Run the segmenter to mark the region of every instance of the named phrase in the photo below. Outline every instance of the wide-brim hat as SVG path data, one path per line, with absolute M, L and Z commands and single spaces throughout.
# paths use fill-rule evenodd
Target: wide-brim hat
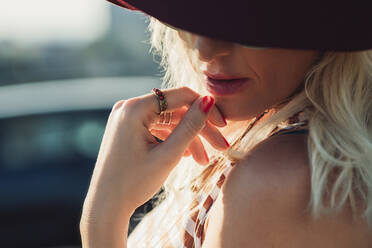
M 371 4 L 367 1 L 290 1 L 283 1 L 273 0 L 269 1 L 255 0 L 232 0 L 226 1 L 216 0 L 127 0 L 107 0 L 117 5 L 135 11 L 139 11 L 156 18 L 160 21 L 175 27 L 197 34 L 226 41 L 235 42 L 246 46 L 314 50 L 353 51 L 367 50 L 372 48 L 372 37 Z

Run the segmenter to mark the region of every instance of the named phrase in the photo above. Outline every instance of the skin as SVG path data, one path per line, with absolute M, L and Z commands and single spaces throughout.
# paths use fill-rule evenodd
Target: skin
M 255 147 L 246 158 L 239 162 L 231 171 L 208 215 L 208 226 L 202 248 L 238 248 L 242 247 L 279 248 L 310 248 L 314 247 L 329 248 L 367 248 L 372 247 L 372 229 L 368 228 L 365 218 L 361 217 L 363 202 L 358 202 L 357 218 L 353 217 L 350 205 L 347 202 L 341 210 L 329 215 L 323 215 L 317 219 L 312 218 L 309 213 L 305 211 L 310 196 L 311 186 L 307 147 L 307 135 L 299 134 L 280 135 L 267 139 Z
M 206 37 L 179 30 L 178 32 L 179 36 L 184 42 L 185 46 L 198 54 L 198 60 L 195 66 L 199 73 L 206 70 L 212 73 L 223 72 L 230 75 L 237 75 L 243 77 L 248 77 L 252 79 L 249 85 L 237 94 L 226 96 L 214 96 L 216 100 L 216 104 L 227 119 L 237 121 L 250 119 L 270 107 L 280 102 L 302 85 L 305 74 L 320 54 L 320 51 L 312 50 L 277 49 L 278 48 L 259 49 L 249 48 L 236 43 L 227 42 Z
M 83 247 L 126 247 L 126 237 L 130 216 L 134 213 L 135 209 L 149 200 L 158 192 L 166 179 L 198 135 L 202 135 L 215 149 L 224 150 L 228 148 L 215 125 L 225 125 L 211 97 L 202 97 L 197 93 L 186 87 L 168 89 L 163 91 L 168 104 L 167 110 L 175 112 L 175 117 L 171 124 L 177 125 L 169 137 L 162 143 L 157 142 L 150 131 L 151 128 L 157 128 L 156 124 L 159 119 L 157 98 L 150 94 L 136 97 L 126 100 L 121 100 L 114 105 L 109 116 L 90 184 L 84 203 L 80 224 L 80 228 Z M 186 113 L 182 110 L 187 106 L 189 107 Z
M 371 247 L 372 241 L 371 231 L 363 218 L 353 219 L 350 206 L 346 204 L 343 210 L 331 216 L 324 216 L 316 221 L 304 212 L 310 197 L 310 175 L 307 146 L 307 135 L 284 135 L 268 139 L 257 146 L 249 155 L 233 168 L 208 216 L 210 221 L 205 236 L 204 248 L 247 247 L 320 247 Z M 198 60 L 195 67 L 200 71 L 221 72 L 232 75 L 252 78 L 250 85 L 234 95 L 224 96 L 215 96 L 216 104 L 226 118 L 231 121 L 246 120 L 279 103 L 289 96 L 297 89 L 303 86 L 303 80 L 306 73 L 320 55 L 320 51 L 310 50 L 298 50 L 270 48 L 257 50 L 234 43 L 222 41 L 185 32 L 178 31 L 180 38 L 184 40 L 186 46 L 198 55 Z M 358 207 L 359 215 L 362 209 Z
M 150 94 L 120 101 L 114 105 L 110 114 L 87 195 L 85 199 L 80 225 L 83 247 L 125 247 L 129 220 L 135 209 L 150 199 L 156 193 L 187 150 L 192 151 L 192 146 L 201 134 L 214 148 L 222 151 L 228 148 L 221 133 L 216 129 L 225 125 L 221 114 L 231 121 L 240 120 L 247 120 L 287 97 L 300 86 L 306 72 L 317 57 L 320 52 L 280 49 L 255 50 L 235 44 L 199 36 L 182 37 L 188 46 L 199 54 L 199 70 L 219 71 L 253 78 L 249 86 L 234 96 L 222 97 L 215 96 L 215 102 L 207 112 L 201 96 L 187 87 L 163 90 L 168 103 L 168 109 L 176 114 L 169 127 L 159 126 L 158 103 L 156 98 Z M 308 226 L 309 218 L 297 219 L 302 210 L 287 212 L 288 199 L 302 207 L 305 203 L 302 198 L 293 196 L 304 196 L 308 186 L 306 145 L 299 146 L 304 143 L 301 137 L 292 141 L 285 139 L 278 143 L 291 146 L 279 149 L 276 155 L 268 156 L 280 146 L 271 140 L 267 141 L 269 145 L 264 147 L 253 162 L 242 161 L 242 166 L 238 166 L 235 175 L 249 175 L 255 180 L 246 180 L 241 176 L 239 180 L 226 180 L 226 184 L 231 186 L 222 190 L 221 199 L 214 207 L 212 228 L 206 240 L 206 247 L 289 247 L 279 238 L 284 236 L 273 236 L 269 239 L 265 234 L 269 228 L 274 235 L 279 229 L 288 231 L 283 234 L 295 232 L 300 227 Z M 285 221 L 277 224 L 278 230 L 272 230 L 272 225 L 265 226 L 259 219 L 250 226 L 244 226 L 248 219 L 259 216 L 271 219 L 282 215 L 284 212 L 287 217 Z M 277 204 L 268 204 L 248 211 L 246 206 L 249 202 L 252 207 L 261 205 L 255 201 L 255 194 Z M 253 189 L 251 198 L 239 202 L 234 200 L 237 191 L 248 192 Z M 312 236 L 320 242 L 318 235 L 329 229 L 315 223 Z M 165 142 L 157 143 L 152 134 L 160 134 L 164 131 Z M 271 165 L 278 161 L 287 167 L 280 173 Z M 309 244 L 309 239 L 298 239 L 293 247 Z M 240 234 L 232 241 L 234 229 L 230 225 L 238 225 Z M 347 228 L 334 231 L 347 238 Z M 304 156 L 291 156 L 292 146 L 299 150 L 295 152 Z M 256 230 L 257 236 L 245 235 L 248 230 Z M 262 182 L 275 182 L 270 190 Z M 330 232 L 324 238 L 332 238 L 334 233 Z M 199 164 L 207 164 L 203 160 L 199 158 Z M 198 162 L 198 155 L 193 154 L 194 159 Z M 304 180 L 291 180 L 302 177 Z M 344 221 L 341 217 L 335 221 Z M 294 174 L 295 168 L 299 174 Z M 222 238 L 214 239 L 217 235 Z M 226 206 L 222 199 L 226 199 Z

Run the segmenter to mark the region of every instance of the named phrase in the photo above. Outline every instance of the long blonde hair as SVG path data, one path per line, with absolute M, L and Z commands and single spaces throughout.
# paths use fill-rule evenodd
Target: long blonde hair
M 358 52 L 345 52 L 325 51 L 305 75 L 304 82 L 304 88 L 270 118 L 257 125 L 243 136 L 244 130 L 229 132 L 235 128 L 222 130 L 230 142 L 240 139 L 239 144 L 224 154 L 214 152 L 208 144 L 204 142 L 209 153 L 235 160 L 243 158 L 246 153 L 265 138 L 277 126 L 285 122 L 290 116 L 306 108 L 309 120 L 308 152 L 311 174 L 311 195 L 309 200 L 308 209 L 315 218 L 324 213 L 332 213 L 342 208 L 347 201 L 355 211 L 357 199 L 361 199 L 365 204 L 363 215 L 371 224 L 372 216 L 372 120 L 371 115 L 372 101 L 372 50 Z M 160 64 L 164 70 L 163 87 L 170 87 L 186 85 L 202 94 L 206 94 L 197 84 L 200 80 L 193 62 L 196 56 L 186 48 L 179 36 L 178 30 L 168 26 L 154 18 L 150 17 L 149 28 L 151 35 L 151 51 L 160 58 Z M 197 166 L 190 158 L 184 158 L 171 173 L 164 185 L 164 194 L 160 199 L 168 198 L 172 203 L 172 209 L 181 209 L 196 196 L 195 186 L 200 186 L 211 173 L 210 165 L 206 167 Z M 248 126 L 251 120 L 247 120 L 244 126 Z

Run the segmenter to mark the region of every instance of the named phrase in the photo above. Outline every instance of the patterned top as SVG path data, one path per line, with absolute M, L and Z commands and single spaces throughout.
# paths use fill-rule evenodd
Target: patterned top
M 186 215 L 181 212 L 177 213 L 177 216 L 166 216 L 174 219 L 173 225 L 169 227 L 169 231 L 160 230 L 154 226 L 156 222 L 161 224 L 163 220 L 157 218 L 156 211 L 161 212 L 171 208 L 166 204 L 161 204 L 153 211 L 148 214 L 135 229 L 139 233 L 159 233 L 159 235 L 149 235 L 150 240 L 141 240 L 131 234 L 128 239 L 128 248 L 144 247 L 153 248 L 201 248 L 205 238 L 206 230 L 208 226 L 208 213 L 211 207 L 218 196 L 224 182 L 235 163 L 231 161 L 227 160 L 210 179 L 208 178 L 209 182 L 207 186 L 202 190 L 196 199 L 195 198 L 186 211 Z M 275 135 L 283 134 L 287 133 L 307 131 L 308 123 L 307 119 L 303 112 L 299 112 L 288 120 L 287 124 L 273 130 L 268 137 Z

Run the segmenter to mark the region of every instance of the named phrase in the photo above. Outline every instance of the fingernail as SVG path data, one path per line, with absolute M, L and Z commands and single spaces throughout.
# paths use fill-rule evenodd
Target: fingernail
M 224 138 L 223 137 L 225 144 L 228 146 L 226 147 L 230 147 L 230 145 L 226 139 Z
M 204 153 L 207 163 L 209 163 L 209 159 L 207 154 L 205 150 L 204 149 Z
M 208 113 L 211 108 L 212 107 L 214 102 L 214 98 L 210 96 L 204 96 L 201 101 L 199 106 L 201 110 L 205 113 Z
M 225 123 L 226 126 L 227 124 L 225 117 L 222 115 L 221 115 L 224 123 Z

